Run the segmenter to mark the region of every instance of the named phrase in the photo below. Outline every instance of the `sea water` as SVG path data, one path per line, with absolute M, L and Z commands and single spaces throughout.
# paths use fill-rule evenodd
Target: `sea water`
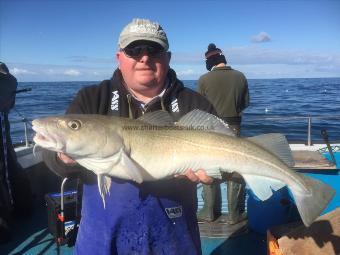
M 311 117 L 312 127 L 312 137 L 313 141 L 323 141 L 320 133 L 322 129 L 326 129 L 329 135 L 329 141 L 340 141 L 340 78 L 316 78 L 302 79 L 248 79 L 250 94 L 250 106 L 244 111 L 242 123 L 242 136 L 251 136 L 266 133 L 277 132 L 285 134 L 290 141 L 306 141 L 307 137 L 308 117 Z M 15 108 L 11 111 L 10 115 L 13 143 L 24 141 L 24 134 L 23 123 L 19 121 L 24 118 L 30 121 L 40 117 L 59 114 L 63 114 L 69 104 L 75 96 L 78 90 L 83 87 L 99 83 L 91 81 L 86 81 L 82 82 L 20 82 L 17 89 L 31 88 L 33 91 L 17 94 Z M 197 90 L 197 81 L 193 80 L 183 80 L 184 84 L 191 89 Z M 33 137 L 33 132 L 29 132 L 29 137 Z

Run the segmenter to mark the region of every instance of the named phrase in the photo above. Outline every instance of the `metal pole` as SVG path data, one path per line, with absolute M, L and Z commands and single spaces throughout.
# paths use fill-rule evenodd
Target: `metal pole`
M 61 186 L 61 216 L 64 217 L 64 191 L 65 183 L 66 183 L 68 179 L 67 177 L 63 179 Z
M 309 117 L 308 118 L 308 132 L 307 137 L 308 135 L 307 140 L 307 145 L 310 146 L 312 145 L 311 133 L 312 123 L 311 119 L 313 118 Z
M 27 121 L 25 118 L 24 118 L 23 119 L 24 124 L 25 138 L 25 146 L 28 147 L 29 146 L 28 137 Z

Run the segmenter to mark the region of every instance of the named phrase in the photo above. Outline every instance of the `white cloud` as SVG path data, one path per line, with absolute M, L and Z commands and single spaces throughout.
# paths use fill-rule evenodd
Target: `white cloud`
M 177 71 L 177 75 L 181 75 L 183 76 L 195 74 L 195 71 L 192 69 L 185 69 Z
M 243 65 L 256 64 L 270 64 L 275 65 L 279 64 L 296 65 L 333 65 L 340 66 L 340 54 L 330 52 L 310 51 L 295 49 L 272 49 L 264 48 L 256 46 L 246 46 L 244 47 L 227 48 L 224 52 L 228 60 L 232 64 L 239 64 Z
M 89 56 L 70 56 L 66 58 L 72 62 L 81 63 L 99 64 L 104 64 L 113 63 L 115 59 L 114 57 L 108 58 L 91 57 Z
M 260 32 L 259 34 L 252 36 L 251 41 L 255 43 L 260 43 L 267 42 L 271 41 L 271 37 L 265 32 Z
M 48 68 L 50 69 L 46 69 L 45 72 L 46 73 L 50 75 L 52 75 L 56 74 L 56 71 L 54 69 Z
M 14 75 L 19 75 L 26 74 L 24 75 L 31 74 L 37 74 L 34 72 L 30 71 L 26 69 L 24 69 L 13 67 L 15 68 L 10 69 L 10 73 Z
M 221 47 L 227 59 L 229 65 L 245 73 L 248 78 L 260 78 L 311 77 L 339 77 L 340 71 L 340 52 L 326 50 L 282 49 L 269 47 L 265 47 L 261 44 L 252 44 L 247 46 L 237 47 Z M 84 64 L 72 65 L 59 65 L 53 64 L 45 65 L 41 64 L 19 63 L 8 63 L 12 66 L 16 67 L 10 70 L 14 75 L 18 75 L 19 81 L 97 81 L 111 77 L 113 72 L 117 65 L 107 65 L 96 64 L 88 65 Z M 197 79 L 206 72 L 204 59 L 202 51 L 187 51 L 185 52 L 173 52 L 170 65 L 176 72 L 179 78 L 183 80 L 193 80 Z
M 224 48 L 223 50 L 229 65 L 279 65 L 281 64 L 295 66 L 308 65 L 330 67 L 334 70 L 338 69 L 339 74 L 340 72 L 340 53 L 336 53 L 327 51 L 318 51 L 295 49 L 283 49 L 265 48 L 258 45 L 249 45 L 251 46 L 234 47 Z M 182 53 L 175 52 L 171 61 L 172 66 L 176 65 L 180 67 L 184 70 L 192 69 L 196 70 L 197 67 L 205 67 L 205 62 L 202 57 L 202 53 L 186 52 L 187 53 L 181 52 Z
M 303 77 L 307 78 L 324 77 L 339 77 L 340 71 L 340 53 L 323 50 L 319 50 L 283 49 L 266 48 L 259 45 L 225 48 L 223 51 L 227 59 L 229 65 L 245 73 L 248 78 L 294 78 Z M 198 79 L 199 76 L 206 72 L 204 62 L 199 53 L 175 54 L 172 62 L 172 66 L 181 79 Z M 187 70 L 195 70 L 191 73 Z M 188 60 L 185 59 L 187 55 Z
M 77 70 L 74 69 L 70 69 L 65 71 L 64 70 L 63 74 L 69 76 L 80 76 L 81 74 L 81 72 Z
M 18 72 L 18 70 L 25 70 L 28 72 L 21 72 L 19 76 L 13 73 L 17 78 L 19 82 L 54 81 L 97 81 L 101 80 L 106 79 L 112 76 L 113 71 L 116 67 L 111 65 L 101 66 L 95 65 L 91 66 L 77 65 L 69 65 L 47 64 L 37 64 L 14 62 L 15 63 L 7 62 L 8 66 L 15 66 L 17 70 L 13 68 L 14 72 Z

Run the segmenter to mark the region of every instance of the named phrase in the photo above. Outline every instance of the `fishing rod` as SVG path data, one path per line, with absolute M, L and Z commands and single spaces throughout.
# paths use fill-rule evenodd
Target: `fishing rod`
M 16 90 L 15 93 L 16 94 L 24 92 L 27 92 L 32 91 L 32 88 L 26 88 L 24 89 Z
M 324 130 L 321 130 L 321 134 L 327 146 L 331 159 L 332 164 L 336 165 L 336 160 L 333 153 L 331 146 L 330 147 L 329 137 L 326 129 L 322 129 Z

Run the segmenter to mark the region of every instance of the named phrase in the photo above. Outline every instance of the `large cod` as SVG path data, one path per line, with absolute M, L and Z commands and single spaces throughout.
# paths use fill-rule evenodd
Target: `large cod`
M 189 169 L 195 170 L 204 169 L 208 175 L 216 178 L 221 177 L 221 172 L 236 172 L 240 174 L 257 197 L 263 201 L 267 199 L 277 190 L 287 185 L 292 193 L 301 217 L 305 225 L 309 226 L 321 213 L 326 207 L 336 192 L 329 186 L 319 181 L 292 171 L 289 166 L 293 164 L 291 153 L 288 143 L 284 136 L 279 134 L 269 134 L 245 139 L 236 137 L 224 122 L 212 115 L 195 109 L 181 118 L 178 122 L 174 123 L 168 113 L 160 111 L 146 114 L 138 120 L 117 117 L 97 115 L 68 115 L 47 117 L 33 121 L 33 128 L 36 133 L 34 140 L 36 145 L 53 151 L 65 153 L 87 169 L 93 171 L 98 177 L 98 187 L 105 206 L 105 196 L 108 192 L 111 182 L 110 176 L 138 182 L 158 180 L 164 178 L 170 178 L 177 174 L 182 174 Z

